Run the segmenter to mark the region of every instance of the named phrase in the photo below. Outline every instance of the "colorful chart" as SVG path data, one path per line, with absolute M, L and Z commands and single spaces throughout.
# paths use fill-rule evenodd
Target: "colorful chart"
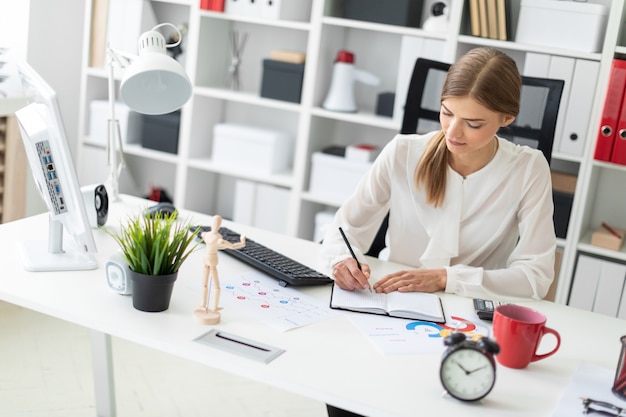
M 277 281 L 257 271 L 234 276 L 221 278 L 221 298 L 220 303 L 224 309 L 235 308 L 265 322 L 269 325 L 283 331 L 326 319 L 338 315 L 335 311 L 331 310 L 328 305 L 293 288 L 280 286 Z
M 446 324 L 438 324 L 430 322 L 391 318 L 386 316 L 379 316 L 368 314 L 351 314 L 350 318 L 361 331 L 386 355 L 407 355 L 421 353 L 429 353 L 444 352 L 443 337 L 451 331 L 459 331 L 470 335 L 478 335 L 489 336 L 489 330 L 486 326 L 455 315 L 448 317 Z

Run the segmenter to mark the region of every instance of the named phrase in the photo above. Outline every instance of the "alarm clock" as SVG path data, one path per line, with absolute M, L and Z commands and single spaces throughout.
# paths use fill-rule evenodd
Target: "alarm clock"
M 440 367 L 440 380 L 447 393 L 460 401 L 476 401 L 485 397 L 492 389 L 495 383 L 496 375 L 496 364 L 493 356 L 498 354 L 500 349 L 496 342 L 486 337 L 469 338 L 463 333 L 455 332 L 444 338 L 444 343 L 447 347 L 443 355 Z
M 105 268 L 107 283 L 110 289 L 119 294 L 124 295 L 128 295 L 132 294 L 132 281 L 129 276 L 128 272 L 129 266 L 121 252 L 117 252 L 112 255 L 106 263 Z

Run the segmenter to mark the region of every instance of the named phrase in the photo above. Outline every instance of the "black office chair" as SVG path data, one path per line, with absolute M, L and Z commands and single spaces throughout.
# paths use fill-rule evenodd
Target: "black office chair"
M 514 123 L 498 131 L 498 135 L 519 144 L 526 145 L 541 150 L 550 164 L 559 106 L 564 85 L 564 80 L 548 79 L 522 76 L 522 83 L 520 112 Z M 400 134 L 424 133 L 442 128 L 439 123 L 440 95 L 450 64 L 422 58 L 417 58 L 408 89 L 403 119 Z M 375 237 L 371 246 L 365 254 L 377 257 L 385 246 L 385 238 L 390 214 L 388 213 Z

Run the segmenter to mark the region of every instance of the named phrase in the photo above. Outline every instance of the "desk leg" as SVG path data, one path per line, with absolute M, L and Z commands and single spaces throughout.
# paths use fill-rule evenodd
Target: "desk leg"
M 96 412 L 98 417 L 116 417 L 116 412 L 113 364 L 112 358 L 111 339 L 110 335 L 92 330 L 91 333 L 91 340 L 92 362 L 94 378 L 95 400 Z

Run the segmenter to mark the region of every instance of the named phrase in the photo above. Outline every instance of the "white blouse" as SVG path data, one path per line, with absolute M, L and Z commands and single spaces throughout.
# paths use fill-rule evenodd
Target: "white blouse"
M 355 191 L 344 203 L 335 216 L 334 224 L 326 229 L 321 255 L 323 270 L 330 275 L 334 264 L 350 256 L 337 227 L 342 227 L 359 258 L 367 251 L 384 217 L 391 207 L 389 225 L 386 237 L 388 260 L 421 269 L 445 268 L 447 272 L 446 292 L 472 297 L 510 296 L 540 299 L 545 296 L 554 277 L 554 267 L 556 240 L 553 222 L 553 204 L 550 171 L 548 163 L 540 151 L 499 138 L 499 147 L 495 156 L 485 167 L 465 177 L 448 167 L 445 201 L 438 209 L 425 203 L 425 192 L 414 185 L 414 171 L 427 143 L 436 132 L 424 135 L 398 135 L 386 145 L 368 173 L 362 178 Z

